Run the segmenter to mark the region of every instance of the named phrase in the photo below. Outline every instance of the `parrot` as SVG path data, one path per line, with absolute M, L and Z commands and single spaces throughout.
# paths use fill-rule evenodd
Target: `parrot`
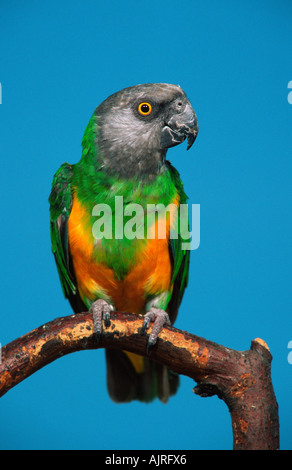
M 167 150 L 187 140 L 187 150 L 193 145 L 198 133 L 197 116 L 181 86 L 164 83 L 147 83 L 127 87 L 109 96 L 94 111 L 85 130 L 81 145 L 82 149 L 80 161 L 74 164 L 63 163 L 54 175 L 49 200 L 51 246 L 64 295 L 75 313 L 91 311 L 97 336 L 110 325 L 110 316 L 113 311 L 143 315 L 142 333 L 146 335 L 152 324 L 145 357 L 126 351 L 105 347 L 107 388 L 110 398 L 117 403 L 127 403 L 133 400 L 148 403 L 157 398 L 164 404 L 178 391 L 180 377 L 165 366 L 151 360 L 150 353 L 163 326 L 174 324 L 188 281 L 190 258 L 190 251 L 183 247 L 183 237 L 178 228 L 177 237 L 170 237 L 171 228 L 178 222 L 180 204 L 187 204 L 187 198 L 179 173 L 166 157 Z M 128 215 L 123 221 L 124 227 L 129 218 L 127 210 L 130 204 L 139 204 L 146 222 L 148 206 L 160 204 L 177 208 L 164 214 L 156 213 L 150 226 L 151 236 L 145 231 L 144 236 L 130 237 L 117 235 L 96 237 L 93 228 L 96 218 L 93 208 L 100 204 L 107 205 L 113 226 L 115 222 L 117 196 L 121 200 L 124 213 Z M 157 236 L 157 225 L 162 217 L 165 224 L 165 237 Z

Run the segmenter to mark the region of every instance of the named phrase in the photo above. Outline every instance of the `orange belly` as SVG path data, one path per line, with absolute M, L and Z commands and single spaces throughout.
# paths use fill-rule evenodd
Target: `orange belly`
M 146 244 L 141 245 L 141 249 L 130 272 L 121 280 L 117 279 L 113 270 L 104 264 L 97 263 L 92 255 L 94 244 L 94 240 L 91 230 L 90 217 L 75 196 L 69 220 L 69 247 L 72 259 L 79 292 L 82 298 L 91 301 L 102 298 L 112 303 L 117 310 L 135 313 L 144 313 L 145 306 L 149 298 L 171 289 L 172 269 L 168 243 L 169 233 L 169 227 L 172 222 L 172 213 L 166 225 L 166 239 L 160 239 L 156 238 L 147 240 Z

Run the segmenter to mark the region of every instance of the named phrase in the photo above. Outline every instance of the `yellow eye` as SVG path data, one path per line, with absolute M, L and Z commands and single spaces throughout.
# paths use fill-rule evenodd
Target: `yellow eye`
M 139 113 L 144 116 L 149 115 L 151 113 L 152 109 L 151 103 L 143 102 L 139 104 L 138 109 Z

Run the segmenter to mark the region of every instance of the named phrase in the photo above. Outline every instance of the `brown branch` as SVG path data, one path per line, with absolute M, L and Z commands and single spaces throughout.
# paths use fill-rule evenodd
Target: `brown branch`
M 167 366 L 176 372 L 192 378 L 198 383 L 193 392 L 201 396 L 211 396 L 215 394 L 226 402 L 231 415 L 234 441 L 234 449 L 279 449 L 279 433 L 278 408 L 271 380 L 271 355 L 265 342 L 259 339 L 252 341 L 251 349 L 243 352 L 233 350 L 172 327 L 166 327 L 160 333 L 158 342 L 150 354 L 151 359 Z M 111 317 L 111 325 L 104 329 L 99 342 L 94 334 L 92 316 L 89 312 L 56 319 L 11 342 L 2 348 L 2 362 L 0 366 L 0 397 L 20 382 L 49 363 L 66 354 L 85 349 L 95 349 L 107 347 L 124 349 L 146 356 L 147 335 L 141 335 L 142 316 L 114 312 Z

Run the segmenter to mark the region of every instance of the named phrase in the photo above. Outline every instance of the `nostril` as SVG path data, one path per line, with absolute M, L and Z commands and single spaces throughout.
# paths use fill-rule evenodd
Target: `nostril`
M 181 101 L 177 101 L 176 106 L 176 108 L 178 112 L 182 112 L 184 107 L 183 104 L 183 102 Z

